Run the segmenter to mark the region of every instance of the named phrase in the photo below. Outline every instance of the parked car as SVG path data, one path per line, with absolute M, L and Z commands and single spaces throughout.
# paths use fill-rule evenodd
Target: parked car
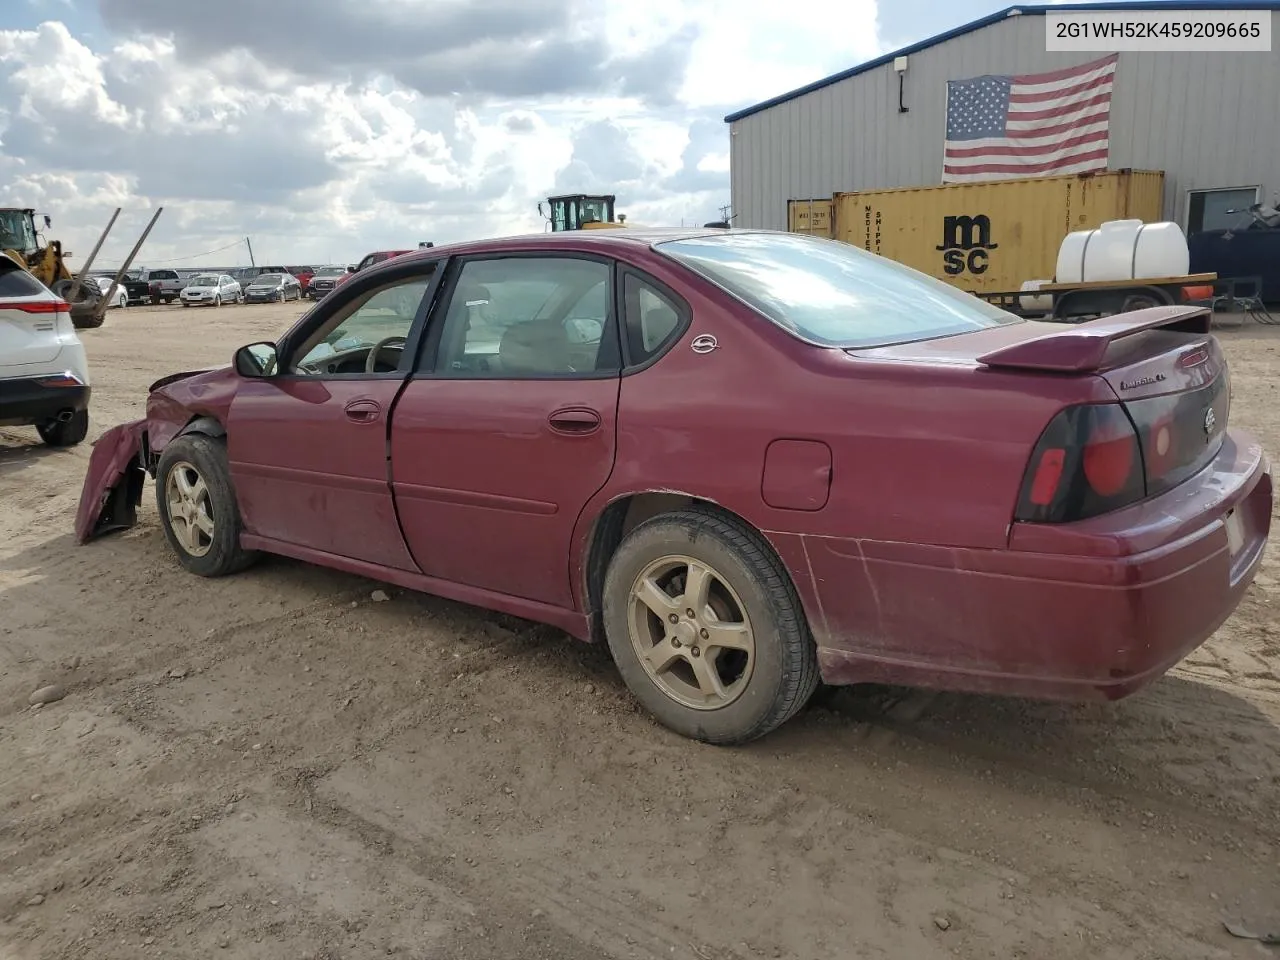
M 309 299 L 318 300 L 322 298 L 334 289 L 348 275 L 348 268 L 344 266 L 322 266 L 317 269 L 304 293 Z
M 295 276 L 285 273 L 263 273 L 254 278 L 244 290 L 244 301 L 249 302 L 258 302 L 300 300 L 303 295 L 301 285 Z
M 115 294 L 108 308 L 121 308 L 126 307 L 129 301 L 129 296 L 123 278 L 115 287 Z M 108 294 L 114 282 L 114 274 L 108 275 L 95 275 L 92 278 L 105 298 Z
M 178 299 L 187 281 L 174 269 L 159 269 L 150 272 L 148 276 L 148 285 L 151 304 L 170 303 Z
M 314 275 L 315 271 L 311 266 L 297 265 L 287 267 L 284 271 L 297 279 L 300 285 L 302 293 L 305 293 Z
M 73 446 L 86 438 L 89 423 L 88 410 L 91 388 L 85 351 L 71 320 L 69 304 L 54 294 L 10 256 L 0 253 L 0 426 L 34 426 L 44 443 L 57 447 Z
M 149 271 L 145 270 L 129 271 L 121 281 L 125 289 L 129 304 L 146 304 L 151 302 Z
M 239 268 L 233 275 L 243 289 L 247 289 L 251 282 L 261 275 L 268 273 L 284 273 L 288 272 L 284 266 L 254 266 Z
M 377 251 L 367 254 L 357 265 L 347 268 L 347 274 L 337 281 L 339 285 L 343 283 L 353 275 L 389 259 L 415 251 L 407 250 L 390 250 L 388 251 Z
M 800 709 L 818 685 L 873 682 L 1068 699 L 1122 698 L 1160 676 L 1212 634 L 1234 610 L 1261 564 L 1274 500 L 1269 462 L 1254 437 L 1229 425 L 1229 375 L 1206 308 L 1167 305 L 1072 325 L 1024 320 L 905 266 L 844 243 L 804 235 L 722 229 L 553 233 L 436 247 L 359 272 L 275 340 L 241 347 L 229 368 L 170 376 L 153 388 L 145 418 L 113 427 L 95 445 L 76 520 L 80 540 L 133 523 L 146 469 L 152 477 L 167 543 L 190 572 L 213 577 L 244 569 L 265 550 L 552 624 L 579 638 L 605 641 L 630 692 L 666 726 L 699 740 L 735 744 L 767 733 Z
M 181 290 L 180 297 L 184 308 L 196 304 L 208 304 L 216 307 L 226 303 L 241 303 L 244 297 L 239 284 L 227 274 L 201 274 L 191 279 Z

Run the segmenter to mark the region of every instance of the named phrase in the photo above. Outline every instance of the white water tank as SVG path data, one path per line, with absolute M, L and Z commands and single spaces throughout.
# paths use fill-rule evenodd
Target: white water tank
M 1106 221 L 1099 228 L 1068 233 L 1060 245 L 1055 274 L 1057 283 L 1110 281 L 1180 276 L 1189 273 L 1190 261 L 1187 240 L 1180 227 L 1174 222 L 1143 223 L 1140 219 Z
M 1053 308 L 1053 299 L 1051 295 L 1034 293 L 1043 285 L 1052 281 L 1035 279 L 1025 281 L 1020 285 L 1020 290 L 1025 292 L 1019 296 L 1019 305 L 1021 310 L 1026 313 L 1050 313 Z

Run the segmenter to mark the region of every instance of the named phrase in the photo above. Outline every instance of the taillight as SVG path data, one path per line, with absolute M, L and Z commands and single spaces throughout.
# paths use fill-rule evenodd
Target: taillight
M 1203 468 L 1220 449 L 1230 409 L 1229 379 L 1225 371 L 1200 389 L 1125 402 L 1125 407 L 1139 434 L 1144 454 L 1148 495 L 1156 495 L 1172 488 Z
M 1032 522 L 1066 522 L 1095 516 L 1168 491 L 1204 468 L 1221 448 L 1230 408 L 1229 375 L 1225 370 L 1199 389 L 1117 403 L 1079 405 L 1063 409 L 1048 425 L 1034 449 L 1020 493 L 1015 520 Z M 1187 354 L 1192 366 L 1197 366 L 1195 354 Z
M 1143 460 L 1138 434 L 1121 403 L 1080 405 L 1065 408 L 1054 417 L 1036 445 L 1022 486 L 1015 518 L 1020 521 L 1041 522 L 1063 522 L 1088 518 L 1138 501 L 1146 495 Z
M 70 310 L 70 305 L 64 300 L 56 300 L 26 301 L 0 301 L 0 310 L 12 310 L 32 314 L 54 314 Z

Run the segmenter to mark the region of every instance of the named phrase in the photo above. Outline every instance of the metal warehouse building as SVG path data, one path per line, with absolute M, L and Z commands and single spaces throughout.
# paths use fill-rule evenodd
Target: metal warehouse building
M 1016 6 L 730 115 L 732 207 L 736 226 L 787 230 L 789 202 L 845 192 L 941 184 L 946 121 L 946 82 L 989 74 L 1017 75 L 1064 69 L 1089 62 L 1105 54 L 1046 52 L 1044 13 L 1074 10 L 1174 11 L 1224 8 L 1214 3 L 1146 2 Z M 1120 52 L 1111 103 L 1109 169 L 1164 170 L 1163 218 L 1178 222 L 1188 234 L 1239 223 L 1224 211 L 1270 200 L 1280 186 L 1280 18 L 1272 14 L 1272 52 Z M 1232 3 L 1232 10 L 1280 10 L 1280 3 Z

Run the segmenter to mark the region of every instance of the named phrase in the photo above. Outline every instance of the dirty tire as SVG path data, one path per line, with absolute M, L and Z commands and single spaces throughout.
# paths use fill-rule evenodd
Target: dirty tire
M 1165 304 L 1161 301 L 1150 295 L 1144 294 L 1135 294 L 1127 297 L 1123 303 L 1120 312 L 1123 313 L 1160 306 Z
M 819 681 L 816 648 L 793 584 L 761 535 L 716 511 L 693 509 L 656 516 L 637 526 L 625 537 L 610 562 L 603 590 L 603 618 L 607 640 L 614 660 L 628 689 L 664 726 L 691 738 L 717 745 L 743 744 L 771 732 L 798 712 L 814 693 Z M 720 708 L 701 709 L 681 703 L 665 691 L 642 664 L 631 634 L 633 587 L 641 575 L 653 564 L 669 556 L 683 556 L 707 565 L 737 596 L 755 642 L 750 677 L 736 698 Z
M 224 439 L 189 433 L 167 444 L 159 460 L 155 483 L 157 504 L 166 538 L 182 566 L 191 572 L 204 577 L 220 577 L 244 570 L 258 559 L 259 553 L 242 549 L 239 542 L 243 526 L 228 469 Z M 170 476 L 175 466 L 183 463 L 191 464 L 206 485 L 209 510 L 214 522 L 214 529 L 207 552 L 196 557 L 182 545 L 170 514 L 167 494 Z
M 52 447 L 67 447 L 79 444 L 86 438 L 89 425 L 89 417 L 87 409 L 75 412 L 70 420 L 63 422 L 55 421 L 47 424 L 37 425 L 37 432 L 45 444 Z

